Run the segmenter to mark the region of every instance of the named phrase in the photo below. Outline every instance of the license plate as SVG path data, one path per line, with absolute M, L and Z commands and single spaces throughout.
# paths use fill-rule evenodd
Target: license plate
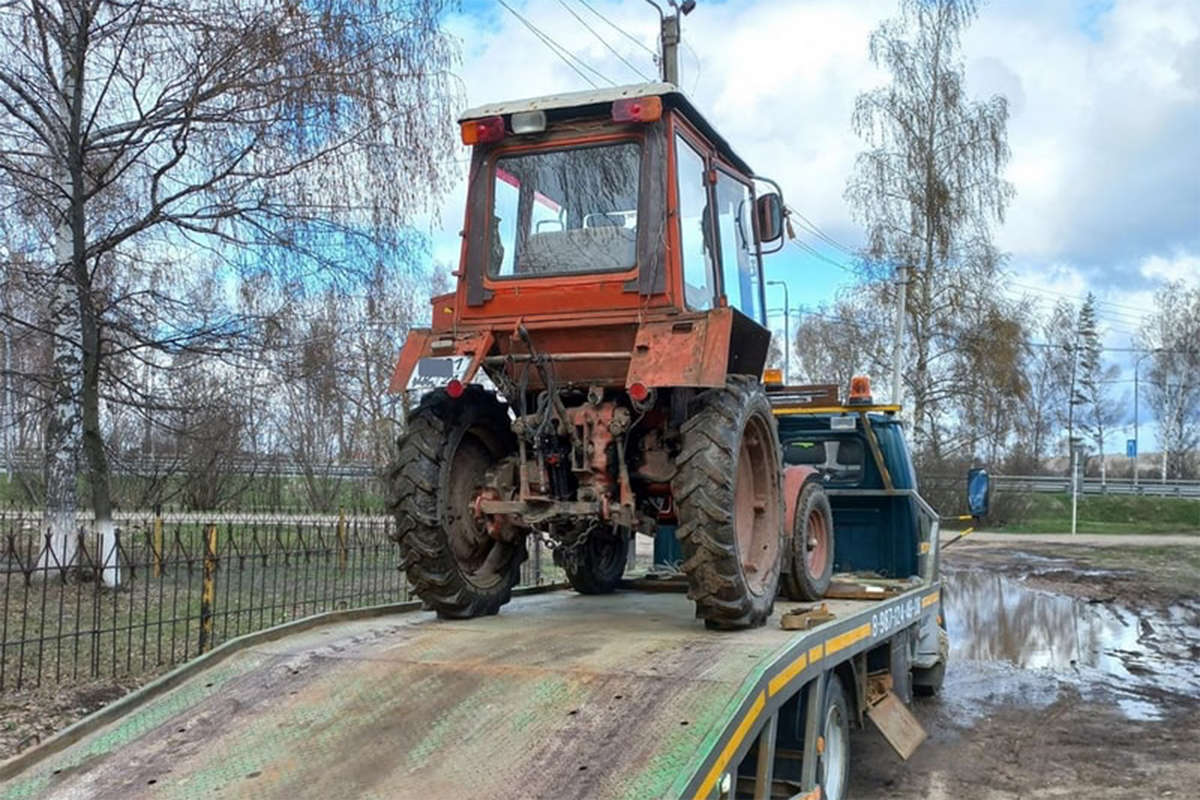
M 431 357 L 419 359 L 406 388 L 411 391 L 426 391 L 432 389 L 445 387 L 453 379 L 462 380 L 471 362 L 471 356 L 451 356 L 447 357 Z

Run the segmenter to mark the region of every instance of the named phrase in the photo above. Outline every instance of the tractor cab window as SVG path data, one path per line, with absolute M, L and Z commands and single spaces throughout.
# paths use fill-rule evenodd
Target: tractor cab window
M 761 312 L 761 277 L 753 232 L 754 201 L 749 187 L 723 171 L 717 171 L 716 192 L 717 225 L 719 230 L 723 288 L 729 305 L 739 310 L 748 317 L 765 325 L 765 320 Z
M 694 150 L 682 136 L 676 136 L 676 162 L 678 181 L 678 207 L 685 300 L 688 308 L 694 310 L 707 310 L 713 308 L 715 292 L 714 265 L 712 226 L 706 182 L 706 165 L 701 155 Z
M 514 277 L 587 273 L 631 270 L 636 264 L 636 250 L 641 146 L 636 142 L 500 157 L 495 164 L 491 228 L 488 234 L 488 274 L 493 277 Z

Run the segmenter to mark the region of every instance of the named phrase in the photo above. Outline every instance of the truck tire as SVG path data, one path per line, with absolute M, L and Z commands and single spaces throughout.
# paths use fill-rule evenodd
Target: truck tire
M 394 537 L 399 544 L 408 579 L 420 597 L 442 618 L 461 619 L 496 613 L 511 597 L 511 589 L 519 582 L 520 566 L 526 556 L 524 542 L 508 543 L 491 538 L 475 521 L 470 506 L 487 470 L 516 448 L 505 406 L 489 393 L 472 386 L 462 397 L 453 400 L 440 389 L 425 396 L 416 410 L 409 415 L 407 429 L 398 442 L 398 457 L 390 472 L 393 497 L 391 507 L 398 523 Z
M 562 558 L 560 549 L 554 552 L 555 562 L 563 568 L 573 589 L 581 594 L 588 595 L 610 594 L 616 590 L 624 573 L 628 551 L 628 537 L 620 532 L 591 534 L 572 558 Z
M 827 680 L 823 712 L 818 729 L 824 745 L 818 756 L 818 783 L 822 790 L 822 800 L 844 800 L 847 796 L 850 756 L 850 708 L 840 679 L 836 674 L 830 673 Z
M 835 557 L 832 513 L 828 498 L 821 484 L 814 479 L 804 484 L 795 506 L 793 529 L 789 548 L 790 568 L 785 577 L 784 586 L 789 599 L 799 601 L 815 601 L 821 599 L 829 588 L 832 578 Z
M 705 391 L 694 399 L 681 429 L 682 447 L 676 461 L 677 470 L 671 484 L 679 522 L 676 532 L 684 557 L 682 569 L 689 581 L 689 597 L 696 603 L 696 613 L 710 628 L 733 629 L 762 626 L 771 613 L 778 588 L 782 553 L 782 527 L 781 456 L 775 420 L 764 390 L 754 378 L 731 375 L 725 388 Z

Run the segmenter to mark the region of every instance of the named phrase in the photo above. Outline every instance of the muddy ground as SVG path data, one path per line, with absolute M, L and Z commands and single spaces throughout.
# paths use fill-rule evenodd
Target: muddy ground
M 942 694 L 913 704 L 930 737 L 909 762 L 902 762 L 871 727 L 853 734 L 850 797 L 875 798 L 1200 797 L 1200 547 L 1091 547 L 975 544 L 962 543 L 945 553 L 947 623 L 952 637 L 952 658 Z

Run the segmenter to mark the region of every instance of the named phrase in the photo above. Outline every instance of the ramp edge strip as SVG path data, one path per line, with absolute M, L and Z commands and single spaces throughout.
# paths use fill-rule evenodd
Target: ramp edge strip
M 191 677 L 237 653 L 258 645 L 277 640 L 288 635 L 327 625 L 422 610 L 422 601 L 415 600 L 403 602 L 324 612 L 236 637 L 193 659 L 182 664 L 149 683 L 88 715 L 40 743 L 0 763 L 0 781 L 6 781 L 51 756 L 61 752 L 102 727 L 175 688 Z M 540 586 L 522 587 L 512 590 L 513 597 L 541 594 L 568 588 L 567 583 L 553 583 Z
M 747 678 L 742 687 L 740 698 L 736 697 L 728 707 L 737 709 L 709 747 L 701 747 L 691 769 L 682 771 L 672 787 L 670 796 L 708 800 L 728 765 L 738 763 L 754 743 L 757 724 L 764 711 L 767 715 L 777 712 L 786 700 L 820 672 L 830 670 L 847 658 L 886 641 L 900 630 L 918 624 L 923 618 L 940 612 L 941 582 L 936 580 L 876 604 L 867 624 L 859 613 L 801 633 L 763 661 Z M 878 612 L 916 603 L 910 614 L 896 618 L 888 614 L 877 623 Z M 843 653 L 830 667 L 826 657 Z M 813 644 L 810 637 L 818 633 L 817 641 Z

